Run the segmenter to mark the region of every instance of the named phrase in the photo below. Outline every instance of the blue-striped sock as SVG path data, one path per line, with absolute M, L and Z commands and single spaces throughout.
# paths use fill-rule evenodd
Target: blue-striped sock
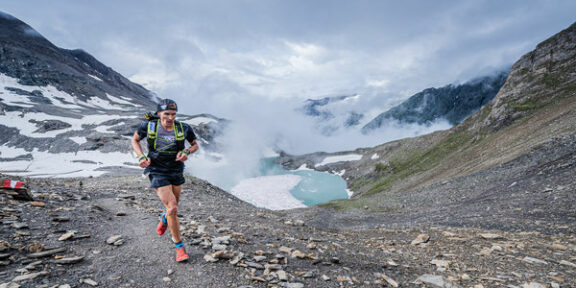
M 166 211 L 164 211 L 161 215 L 161 219 L 164 226 L 167 226 L 168 224 L 166 216 Z
M 176 248 L 184 248 L 184 246 L 183 241 L 182 241 L 175 243 Z

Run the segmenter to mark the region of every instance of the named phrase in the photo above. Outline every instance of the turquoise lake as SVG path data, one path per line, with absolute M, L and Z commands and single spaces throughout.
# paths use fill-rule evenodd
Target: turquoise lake
M 348 194 L 346 190 L 347 186 L 345 180 L 340 177 L 340 176 L 324 172 L 319 172 L 311 170 L 286 170 L 280 165 L 273 162 L 278 158 L 272 157 L 274 158 L 265 158 L 260 160 L 260 164 L 259 171 L 262 176 L 283 175 L 288 174 L 296 175 L 301 177 L 301 181 L 290 192 L 293 197 L 303 202 L 304 205 L 310 206 L 328 202 L 332 200 L 349 198 Z

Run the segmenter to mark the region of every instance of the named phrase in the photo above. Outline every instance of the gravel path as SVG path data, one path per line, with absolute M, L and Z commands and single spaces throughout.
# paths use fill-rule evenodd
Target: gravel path
M 305 217 L 298 211 L 274 212 L 253 207 L 201 180 L 190 178 L 184 190 L 179 213 L 184 237 L 191 260 L 187 263 L 175 263 L 173 245 L 168 235 L 158 236 L 154 231 L 162 208 L 153 191 L 147 188 L 148 182 L 138 176 L 83 178 L 84 187 L 78 188 L 78 179 L 52 180 L 31 180 L 36 202 L 16 201 L 6 196 L 0 196 L 1 217 L 0 248 L 0 287 L 395 287 L 490 287 L 573 287 L 576 276 L 576 238 L 573 234 L 505 231 L 429 225 L 405 225 L 401 228 L 351 229 L 331 229 Z M 342 220 L 342 215 L 324 215 Z M 49 253 L 45 257 L 37 256 L 36 252 Z

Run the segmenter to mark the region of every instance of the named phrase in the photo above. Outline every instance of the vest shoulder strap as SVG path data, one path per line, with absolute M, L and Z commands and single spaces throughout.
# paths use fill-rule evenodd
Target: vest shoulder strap
M 175 131 L 175 140 L 178 141 L 183 141 L 185 138 L 184 131 L 182 123 L 183 122 L 175 121 L 174 129 Z M 180 127 L 178 130 L 178 126 Z
M 159 120 L 155 121 L 150 121 L 148 122 L 147 133 L 147 137 L 150 139 L 155 139 L 157 135 L 158 125 L 160 124 L 159 121 Z

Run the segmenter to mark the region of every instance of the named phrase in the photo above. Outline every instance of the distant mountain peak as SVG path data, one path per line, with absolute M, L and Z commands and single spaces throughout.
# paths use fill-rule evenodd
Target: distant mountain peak
M 492 100 L 505 82 L 507 77 L 508 72 L 501 72 L 494 75 L 479 77 L 471 80 L 465 83 L 456 85 L 452 84 L 439 88 L 428 88 L 414 95 L 399 105 L 379 115 L 362 128 L 362 133 L 368 133 L 383 126 L 386 121 L 398 121 L 402 123 L 409 123 L 426 124 L 431 123 L 440 119 L 445 119 L 452 125 L 456 125 L 470 115 L 477 111 Z

